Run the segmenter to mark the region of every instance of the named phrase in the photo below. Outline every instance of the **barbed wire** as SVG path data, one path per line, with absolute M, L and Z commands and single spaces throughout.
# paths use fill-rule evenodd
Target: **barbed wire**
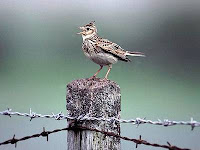
M 167 144 L 168 145 L 163 145 L 155 143 L 151 143 L 147 141 L 142 139 L 140 134 L 140 136 L 139 139 L 130 138 L 123 136 L 118 135 L 120 134 L 116 134 L 112 132 L 109 132 L 96 129 L 82 126 L 75 126 L 73 127 L 69 127 L 60 129 L 56 129 L 51 131 L 45 131 L 45 129 L 43 126 L 43 131 L 41 133 L 30 135 L 32 136 L 27 136 L 20 138 L 16 138 L 15 135 L 10 139 L 0 143 L 0 147 L 2 145 L 11 144 L 15 144 L 15 147 L 17 147 L 17 143 L 20 141 L 24 141 L 32 138 L 36 138 L 42 136 L 42 137 L 46 137 L 48 142 L 49 137 L 47 136 L 49 135 L 58 132 L 68 130 L 80 129 L 81 130 L 88 130 L 92 131 L 99 132 L 107 136 L 110 136 L 122 139 L 128 141 L 134 142 L 136 145 L 136 149 L 138 146 L 139 145 L 144 145 L 148 146 L 157 147 L 163 148 L 171 150 L 191 150 L 187 148 L 182 148 L 175 146 L 171 145 L 168 141 Z
M 78 117 L 73 117 L 64 115 L 61 111 L 57 114 L 52 113 L 51 115 L 46 115 L 38 114 L 32 111 L 30 107 L 30 109 L 29 113 L 27 113 L 13 112 L 12 109 L 8 108 L 7 110 L 0 112 L 0 115 L 13 116 L 19 116 L 26 117 L 30 118 L 30 121 L 35 118 L 49 118 L 57 120 L 62 120 L 66 119 L 71 120 L 88 121 L 114 121 L 112 122 L 116 121 L 122 123 L 130 123 L 137 126 L 137 127 L 141 124 L 147 124 L 158 125 L 168 127 L 168 126 L 181 125 L 186 125 L 191 126 L 192 131 L 195 127 L 200 127 L 200 122 L 195 121 L 192 117 L 190 120 L 191 121 L 171 121 L 167 119 L 164 119 L 163 121 L 159 119 L 157 121 L 147 120 L 144 118 L 129 119 L 129 120 L 113 118 L 114 117 L 108 118 L 104 118 L 90 117 L 90 114 L 84 115 L 82 115 Z

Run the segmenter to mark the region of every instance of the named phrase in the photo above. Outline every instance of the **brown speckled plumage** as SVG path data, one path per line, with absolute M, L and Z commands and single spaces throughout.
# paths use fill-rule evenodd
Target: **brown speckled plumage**
M 115 64 L 119 60 L 127 62 L 131 60 L 126 56 L 145 56 L 143 53 L 139 52 L 133 52 L 127 51 L 122 48 L 117 44 L 110 41 L 106 39 L 104 39 L 98 36 L 97 31 L 97 29 L 93 21 L 90 23 L 85 25 L 85 26 L 79 28 L 83 31 L 78 34 L 81 34 L 83 39 L 82 48 L 85 55 L 91 60 L 97 64 L 101 65 L 100 66 L 100 68 L 93 76 L 94 78 L 98 74 L 103 67 L 104 66 L 109 66 L 108 71 L 106 74 L 105 79 L 107 79 L 109 73 L 112 67 L 112 64 Z

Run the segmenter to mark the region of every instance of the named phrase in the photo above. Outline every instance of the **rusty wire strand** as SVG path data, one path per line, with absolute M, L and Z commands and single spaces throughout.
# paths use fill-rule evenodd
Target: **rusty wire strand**
M 15 144 L 15 148 L 16 147 L 18 142 L 20 141 L 24 141 L 32 138 L 36 138 L 42 136 L 42 137 L 46 137 L 48 142 L 48 135 L 54 133 L 67 130 L 74 130 L 74 129 L 95 131 L 95 132 L 99 132 L 106 135 L 106 136 L 110 136 L 122 139 L 128 141 L 134 142 L 136 145 L 136 149 L 138 146 L 139 145 L 144 145 L 148 146 L 157 147 L 163 148 L 171 150 L 189 150 L 191 149 L 184 148 L 180 148 L 176 146 L 171 145 L 168 141 L 167 144 L 168 145 L 162 145 L 155 143 L 151 143 L 147 141 L 142 139 L 140 135 L 139 139 L 130 138 L 123 136 L 118 135 L 120 134 L 116 134 L 112 132 L 109 132 L 96 129 L 82 126 L 77 126 L 75 127 L 69 127 L 60 129 L 56 129 L 51 131 L 45 131 L 45 129 L 43 126 L 43 131 L 41 133 L 30 135 L 32 136 L 27 136 L 17 139 L 19 138 L 15 138 L 15 135 L 10 139 L 0 143 L 0 147 L 2 145 L 11 144 Z
M 46 115 L 38 114 L 34 112 L 30 109 L 30 112 L 28 113 L 13 112 L 11 109 L 7 109 L 7 110 L 0 112 L 0 115 L 13 116 L 21 116 L 30 118 L 30 121 L 35 118 L 51 118 L 57 120 L 62 120 L 66 119 L 71 120 L 88 121 L 116 121 L 122 123 L 130 123 L 137 126 L 137 127 L 141 124 L 148 124 L 165 126 L 165 127 L 177 125 L 186 125 L 191 126 L 192 131 L 195 127 L 200 127 L 200 122 L 195 121 L 192 117 L 190 121 L 171 121 L 167 119 L 164 119 L 162 122 L 159 118 L 157 121 L 147 120 L 144 118 L 129 119 L 129 120 L 113 118 L 101 118 L 91 117 L 90 114 L 85 115 L 83 116 L 75 117 L 67 116 L 65 115 L 61 112 L 57 114 L 52 113 L 51 115 Z

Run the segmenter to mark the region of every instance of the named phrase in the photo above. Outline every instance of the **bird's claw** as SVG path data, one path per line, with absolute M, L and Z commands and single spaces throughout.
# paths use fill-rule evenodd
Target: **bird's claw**
M 106 78 L 101 79 L 102 82 L 108 81 L 108 79 Z
M 96 79 L 96 76 L 93 75 L 93 76 L 87 79 L 91 80 Z

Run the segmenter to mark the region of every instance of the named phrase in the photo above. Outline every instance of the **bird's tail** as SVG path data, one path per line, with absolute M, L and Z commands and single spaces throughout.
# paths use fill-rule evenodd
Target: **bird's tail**
M 130 56 L 134 56 L 145 57 L 145 54 L 141 52 L 136 52 L 126 51 L 125 55 L 128 56 L 126 55 Z

